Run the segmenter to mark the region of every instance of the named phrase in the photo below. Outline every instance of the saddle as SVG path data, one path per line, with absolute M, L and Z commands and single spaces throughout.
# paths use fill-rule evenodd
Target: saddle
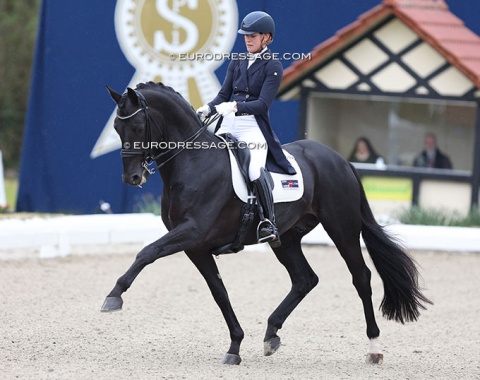
M 232 184 L 238 198 L 244 202 L 241 214 L 241 225 L 234 242 L 212 250 L 211 253 L 217 256 L 221 254 L 236 253 L 244 249 L 244 242 L 248 231 L 255 217 L 257 211 L 256 198 L 253 193 L 253 188 L 250 180 L 248 174 L 250 162 L 250 150 L 239 146 L 239 141 L 232 135 L 228 133 L 217 135 L 229 148 L 228 150 L 230 159 L 232 179 Z M 291 202 L 300 199 L 303 194 L 303 179 L 300 168 L 294 157 L 284 150 L 284 153 L 298 174 L 292 175 L 266 172 L 271 184 L 273 197 L 275 203 L 284 202 Z
M 251 157 L 250 150 L 245 148 L 241 149 L 239 146 L 239 142 L 233 135 L 228 133 L 217 135 L 226 142 L 230 152 L 233 156 L 238 166 L 241 175 L 247 187 L 249 194 L 253 193 L 253 188 L 248 174 Z
M 216 135 L 228 146 L 233 148 L 228 149 L 230 160 L 232 183 L 235 193 L 242 202 L 247 203 L 252 195 L 252 189 L 248 175 L 248 169 L 250 161 L 250 151 L 243 146 L 243 150 L 239 147 L 239 143 L 233 135 L 229 134 Z M 303 196 L 304 186 L 303 176 L 300 168 L 294 156 L 285 150 L 282 151 L 296 172 L 296 174 L 289 174 L 270 172 L 266 172 L 271 180 L 273 198 L 275 203 L 292 202 L 298 200 Z

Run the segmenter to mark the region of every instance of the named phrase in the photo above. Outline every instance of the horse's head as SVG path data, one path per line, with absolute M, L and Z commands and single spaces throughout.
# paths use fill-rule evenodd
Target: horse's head
M 174 158 L 185 149 L 185 144 L 195 142 L 206 129 L 206 125 L 202 128 L 201 122 L 191 105 L 178 93 L 173 89 L 160 83 L 149 82 L 137 84 L 136 89 L 127 88 L 126 92 L 122 95 L 107 87 L 108 91 L 118 107 L 114 127 L 121 139 L 122 146 L 123 170 L 122 178 L 125 183 L 134 186 L 140 186 L 146 182 L 148 175 L 170 162 L 174 162 Z M 149 165 L 156 162 L 157 166 L 149 170 Z M 145 97 L 148 97 L 148 105 Z
M 149 172 L 147 165 L 151 158 L 150 156 L 152 152 L 149 145 L 152 140 L 152 134 L 146 101 L 144 97 L 139 91 L 128 88 L 126 92 L 122 95 L 106 86 L 112 98 L 118 106 L 117 115 L 114 122 L 114 128 L 120 137 L 122 145 L 121 153 L 123 161 L 123 168 L 122 179 L 124 183 L 134 186 L 140 186 L 146 182 Z

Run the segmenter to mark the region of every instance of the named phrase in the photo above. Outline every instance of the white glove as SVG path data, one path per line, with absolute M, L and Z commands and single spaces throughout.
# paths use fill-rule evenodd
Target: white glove
M 197 109 L 196 112 L 200 117 L 202 120 L 209 116 L 211 112 L 211 111 L 210 107 L 206 104 Z
M 225 102 L 220 104 L 216 106 L 215 107 L 217 111 L 220 115 L 224 117 L 229 114 L 237 111 L 237 104 L 234 100 L 233 102 Z

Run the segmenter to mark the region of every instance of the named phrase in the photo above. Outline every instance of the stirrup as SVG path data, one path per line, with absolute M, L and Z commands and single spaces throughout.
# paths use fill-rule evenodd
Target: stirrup
M 272 247 L 277 247 L 281 245 L 278 234 L 278 232 L 274 224 L 268 219 L 264 219 L 258 224 L 257 229 L 257 240 L 259 244 L 267 242 L 273 244 Z M 262 231 L 263 232 L 269 233 L 264 236 L 261 236 Z M 266 225 L 263 228 L 262 225 Z M 279 244 L 274 244 L 278 242 Z
M 278 240 L 278 238 L 275 234 L 271 234 L 263 237 L 259 237 L 258 242 L 258 244 L 264 243 L 268 242 L 269 243 L 275 242 L 273 241 Z

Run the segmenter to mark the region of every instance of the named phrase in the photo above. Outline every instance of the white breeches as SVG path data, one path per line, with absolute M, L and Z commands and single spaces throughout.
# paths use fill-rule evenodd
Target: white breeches
M 215 134 L 230 133 L 237 139 L 245 143 L 242 147 L 245 145 L 250 151 L 251 158 L 249 168 L 249 177 L 252 182 L 260 177 L 260 169 L 265 167 L 268 150 L 267 144 L 263 134 L 260 129 L 253 115 L 241 116 L 236 116 L 232 113 L 223 118 L 221 126 Z

